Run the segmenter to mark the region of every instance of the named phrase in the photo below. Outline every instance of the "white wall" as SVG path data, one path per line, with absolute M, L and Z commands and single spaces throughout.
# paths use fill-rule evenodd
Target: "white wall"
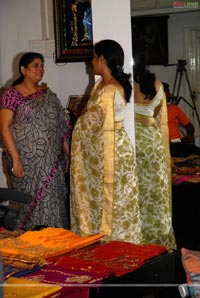
M 0 50 L 0 87 L 7 87 L 14 78 L 13 68 L 15 68 L 15 79 L 16 75 L 17 63 L 16 65 L 17 56 L 22 52 L 29 51 L 29 40 L 37 40 L 42 38 L 41 21 L 40 0 L 0 0 L 0 39 L 1 43 Z M 53 60 L 53 58 L 45 58 L 45 73 L 43 81 L 48 83 L 51 89 L 56 92 L 65 107 L 69 95 L 76 94 L 84 94 L 89 84 L 89 76 L 87 71 L 86 63 L 83 62 L 79 63 L 69 63 L 56 65 Z
M 130 0 L 96 0 L 92 2 L 93 29 L 94 43 L 102 39 L 113 39 L 120 43 L 124 50 L 125 57 L 124 70 L 125 72 L 133 74 L 132 63 L 132 52 L 131 29 L 131 21 Z M 125 127 L 134 145 L 135 141 L 134 129 L 135 131 L 134 122 L 134 114 L 133 97 L 133 93 L 131 99 L 127 105 L 125 117 Z
M 40 15 L 40 9 L 39 0 L 34 1 L 28 0 L 22 0 L 18 1 L 10 0 L 0 0 L 0 40 L 1 44 L 0 49 L 0 85 L 3 86 L 13 77 L 13 60 L 18 53 L 28 50 L 28 37 L 30 36 L 34 38 L 40 37 L 41 28 Z
M 14 77 L 14 68 L 16 70 L 16 58 L 19 53 L 29 50 L 28 40 L 42 39 L 41 21 L 40 0 L 0 0 L 0 87 L 8 86 L 11 81 Z M 52 90 L 56 92 L 64 106 L 66 103 L 69 95 L 76 94 L 84 94 L 89 84 L 89 89 L 92 82 L 87 72 L 87 68 L 85 62 L 67 63 L 64 65 L 57 66 L 54 62 L 52 58 L 46 58 L 44 81 L 48 83 Z M 121 41 L 124 46 L 127 42 L 127 47 L 125 47 L 126 55 L 126 69 L 129 70 L 130 68 L 129 60 L 130 50 L 129 44 L 132 40 L 125 40 L 129 34 L 129 16 L 121 20 L 121 16 L 129 5 L 129 0 L 94 0 L 91 4 L 102 10 L 98 11 L 98 9 L 94 11 L 95 16 L 94 21 L 96 23 L 98 18 L 98 29 L 95 33 L 96 40 L 103 37 L 110 36 L 112 29 L 112 37 Z M 200 26 L 200 12 L 194 10 L 194 12 L 185 13 L 171 14 L 168 22 L 169 52 L 169 63 L 176 63 L 178 59 L 184 59 L 184 28 L 191 27 Z M 151 66 L 151 70 L 156 73 L 159 80 L 166 81 L 172 86 L 174 81 L 176 71 L 176 67 Z M 113 15 L 118 14 L 118 19 Z M 115 19 L 115 28 L 113 23 Z M 123 30 L 123 36 L 121 33 Z
M 186 60 L 185 54 L 185 50 L 184 29 L 187 28 L 196 27 L 200 27 L 200 11 L 194 11 L 190 12 L 171 14 L 168 20 L 168 40 L 169 60 L 169 64 L 176 64 L 178 59 Z M 161 81 L 165 81 L 169 83 L 173 87 L 176 71 L 176 66 L 167 67 L 161 66 L 151 66 L 151 70 L 156 73 L 156 74 Z
M 200 27 L 200 11 L 194 11 L 192 12 L 187 12 L 183 13 L 171 14 L 168 23 L 169 47 L 169 64 L 176 64 L 178 59 L 186 60 L 187 63 L 185 44 L 185 37 L 184 30 L 189 28 Z M 175 79 L 177 68 L 177 66 L 162 67 L 156 66 L 152 66 L 151 70 L 156 73 L 157 77 L 161 80 L 165 81 L 169 83 L 172 91 L 174 86 Z M 182 79 L 179 71 L 177 74 L 176 88 L 175 95 L 177 94 L 178 85 L 181 81 L 179 95 L 186 99 L 187 102 L 193 106 L 193 104 L 185 72 L 183 72 Z M 193 109 L 185 102 L 181 100 L 179 103 L 179 107 L 187 114 L 193 124 L 195 123 L 196 116 Z M 200 145 L 200 136 L 196 136 L 196 145 Z M 189 72 L 187 72 L 190 86 L 192 88 L 192 84 L 191 80 L 189 76 Z M 198 128 L 194 131 L 198 134 Z M 187 65 L 185 65 L 186 71 L 188 70 Z

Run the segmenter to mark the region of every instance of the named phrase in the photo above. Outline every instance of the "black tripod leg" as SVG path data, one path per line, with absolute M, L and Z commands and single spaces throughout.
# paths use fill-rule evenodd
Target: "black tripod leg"
M 178 75 L 178 71 L 176 71 L 176 73 L 173 87 L 172 98 L 172 103 L 173 103 L 175 96 L 175 92 L 177 79 Z
M 179 94 L 181 83 L 183 72 L 184 71 L 179 71 L 177 68 L 174 84 L 172 98 L 172 102 L 178 100 Z M 176 96 L 175 94 L 176 84 L 178 76 L 178 73 L 180 73 L 178 85 L 177 90 Z M 177 104 L 177 102 L 174 103 Z

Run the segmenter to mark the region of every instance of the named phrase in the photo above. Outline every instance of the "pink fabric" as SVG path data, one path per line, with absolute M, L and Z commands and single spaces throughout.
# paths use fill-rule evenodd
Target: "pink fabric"
M 172 182 L 174 185 L 178 185 L 182 183 L 183 182 L 187 181 L 192 183 L 196 183 L 192 181 L 197 180 L 196 182 L 200 182 L 200 174 L 196 174 L 194 175 L 173 175 L 172 178 Z

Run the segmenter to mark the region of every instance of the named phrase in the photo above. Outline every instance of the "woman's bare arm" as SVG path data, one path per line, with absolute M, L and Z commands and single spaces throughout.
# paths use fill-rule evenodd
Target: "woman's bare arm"
M 0 112 L 0 130 L 4 144 L 7 150 L 11 156 L 13 163 L 13 170 L 12 168 L 13 174 L 17 177 L 23 177 L 25 173 L 23 167 L 19 153 L 17 149 L 16 144 L 11 131 L 11 127 L 13 119 L 14 114 L 13 111 L 12 111 L 8 109 L 1 109 Z

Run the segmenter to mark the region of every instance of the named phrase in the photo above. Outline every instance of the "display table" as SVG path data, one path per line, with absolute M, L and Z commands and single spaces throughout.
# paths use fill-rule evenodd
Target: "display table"
M 122 298 L 127 297 L 142 298 L 151 295 L 155 298 L 180 298 L 180 294 L 178 288 L 180 284 L 185 284 L 186 280 L 181 261 L 180 256 L 177 252 L 171 252 L 154 258 L 148 261 L 141 267 L 120 277 L 112 276 L 108 278 L 104 278 L 101 282 L 97 282 L 94 284 L 83 284 L 79 283 L 72 285 L 63 285 L 55 281 L 54 286 L 61 286 L 63 287 L 55 293 L 55 297 L 58 298 L 64 298 L 68 297 L 73 298 L 103 298 L 118 297 Z M 31 284 L 25 284 L 22 278 L 21 285 L 22 283 L 22 288 L 21 292 L 25 293 L 29 288 L 29 298 L 35 297 L 33 292 L 33 296 L 31 295 L 30 288 Z M 6 297 L 12 297 L 13 293 L 19 297 L 23 297 L 17 292 L 19 287 L 15 288 L 11 282 L 12 295 Z M 37 276 L 37 271 L 36 274 L 37 278 L 35 280 L 38 284 L 38 279 L 42 277 L 40 272 Z M 23 278 L 27 278 L 27 274 L 21 277 Z M 34 278 L 30 281 L 34 284 Z M 81 277 L 77 275 L 77 279 Z M 74 276 L 72 280 L 76 280 Z M 46 281 L 46 285 L 50 283 Z M 40 298 L 44 296 L 36 296 Z M 49 298 L 54 296 L 48 296 Z
M 155 297 L 168 298 L 179 298 L 178 285 L 185 283 L 185 274 L 182 265 L 180 255 L 178 251 L 170 251 L 164 246 L 160 246 L 152 244 L 142 245 L 117 241 L 105 242 L 100 241 L 91 245 L 70 251 L 68 253 L 56 255 L 47 259 L 48 263 L 28 272 L 18 271 L 18 273 L 12 276 L 18 279 L 18 287 L 21 278 L 22 288 L 20 293 L 18 293 L 19 288 L 7 280 L 12 286 L 10 295 L 19 295 L 16 297 L 22 297 L 21 292 L 26 291 L 28 279 L 32 285 L 34 281 L 62 288 L 56 292 L 56 297 L 85 298 L 104 298 L 116 296 L 117 297 L 134 297 L 141 298 L 151 294 Z M 9 241 L 5 240 L 1 244 L 7 244 L 3 256 L 8 257 L 8 251 L 7 247 L 10 242 L 15 243 L 14 238 Z M 40 250 L 44 255 L 45 251 L 41 248 Z M 24 280 L 25 278 L 26 284 L 23 289 Z M 17 247 L 21 244 L 17 240 Z M 15 256 L 20 256 L 17 252 Z M 34 297 L 29 294 L 29 298 Z
M 178 247 L 179 248 L 183 247 L 194 250 L 200 250 L 200 236 L 198 232 L 199 221 L 200 217 L 200 182 L 196 183 L 187 182 L 183 182 L 178 185 L 172 185 L 173 219 L 173 226 Z
M 103 286 L 96 289 L 91 289 L 90 294 L 90 298 L 96 298 L 119 297 L 123 298 L 126 297 L 135 297 L 140 298 L 145 297 L 149 295 L 155 295 L 152 297 L 167 298 L 180 298 L 180 294 L 178 288 L 179 284 L 185 283 L 185 273 L 182 266 L 180 255 L 177 251 L 159 256 L 148 261 L 140 268 L 119 278 L 112 278 L 104 281 Z

